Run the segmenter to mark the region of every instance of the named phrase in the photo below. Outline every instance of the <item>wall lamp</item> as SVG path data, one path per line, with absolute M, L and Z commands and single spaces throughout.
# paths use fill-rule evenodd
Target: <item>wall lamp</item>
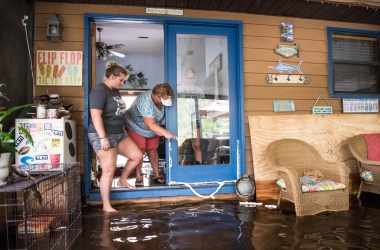
M 60 42 L 62 41 L 61 36 L 62 38 L 63 26 L 63 19 L 60 15 L 56 14 L 54 14 L 54 16 L 47 21 L 47 32 L 46 36 L 49 41 L 54 42 Z

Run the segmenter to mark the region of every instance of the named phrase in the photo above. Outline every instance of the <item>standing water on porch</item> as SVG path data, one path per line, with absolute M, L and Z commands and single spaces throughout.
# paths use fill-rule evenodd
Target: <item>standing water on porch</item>
M 269 209 L 264 206 L 250 207 L 240 206 L 238 201 L 228 200 L 224 201 L 207 200 L 199 202 L 154 205 L 149 203 L 141 204 L 119 204 L 114 207 L 121 212 L 115 213 L 102 213 L 102 206 L 88 206 L 83 208 L 83 233 L 76 245 L 75 249 L 197 249 L 298 249 L 380 249 L 380 204 L 377 195 L 362 195 L 362 204 L 354 197 L 350 197 L 351 202 L 350 211 L 326 213 L 322 213 L 314 216 L 296 217 L 292 204 L 284 203 L 283 209 Z M 263 204 L 275 204 L 275 201 L 268 201 Z

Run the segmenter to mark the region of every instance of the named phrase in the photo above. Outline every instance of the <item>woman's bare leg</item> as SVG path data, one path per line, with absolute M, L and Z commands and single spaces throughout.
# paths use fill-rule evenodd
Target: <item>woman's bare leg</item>
M 124 167 L 118 183 L 119 186 L 126 187 L 131 189 L 135 189 L 135 186 L 132 185 L 127 182 L 127 180 L 129 176 L 136 167 L 136 177 L 137 175 L 138 170 L 137 168 L 142 160 L 143 155 L 141 151 L 129 136 L 123 140 L 123 141 L 118 144 L 119 153 L 124 156 L 128 158 L 128 160 L 125 166 Z M 140 166 L 140 170 L 141 172 L 141 168 Z M 141 176 L 139 172 L 140 178 Z
M 110 202 L 110 193 L 116 167 L 117 152 L 118 154 L 117 148 L 112 148 L 106 151 L 101 150 L 95 151 L 96 154 L 99 160 L 102 171 L 102 174 L 100 180 L 100 192 L 103 205 L 103 210 L 107 212 L 117 212 L 117 210 L 113 208 Z
M 137 179 L 141 180 L 142 178 L 141 174 L 143 162 L 143 160 L 139 161 L 141 162 L 136 166 L 136 179 Z M 145 151 L 145 149 L 139 149 L 142 151 L 139 151 L 143 154 Z
M 150 162 L 154 172 L 155 178 L 157 178 L 161 177 L 159 171 L 159 155 L 157 149 L 151 149 L 147 150 L 147 151 L 149 159 Z

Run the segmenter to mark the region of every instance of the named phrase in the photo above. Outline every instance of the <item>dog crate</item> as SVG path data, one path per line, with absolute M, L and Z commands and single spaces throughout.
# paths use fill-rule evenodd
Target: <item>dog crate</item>
M 1 234 L 5 236 L 7 244 L 0 243 L 2 249 L 37 249 L 72 249 L 82 230 L 80 176 L 80 163 L 74 163 L 72 164 L 63 164 L 61 171 L 30 171 L 31 178 L 16 178 L 13 184 L 0 188 L 0 208 L 4 219 L 5 229 Z

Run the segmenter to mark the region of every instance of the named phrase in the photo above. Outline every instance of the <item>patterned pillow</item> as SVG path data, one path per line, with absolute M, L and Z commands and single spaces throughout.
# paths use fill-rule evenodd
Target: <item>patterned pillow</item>
M 326 191 L 337 190 L 347 188 L 344 184 L 336 182 L 330 180 L 326 180 L 315 178 L 310 178 L 305 176 L 301 176 L 303 177 L 300 177 L 301 187 L 302 192 L 315 192 Z M 281 188 L 286 189 L 285 181 L 281 178 L 281 179 L 277 180 L 276 184 L 280 186 Z
M 281 188 L 286 189 L 285 180 L 282 178 L 281 178 L 277 180 L 276 184 L 281 187 Z
M 329 180 L 317 180 L 315 184 L 316 185 L 302 184 L 301 186 L 302 192 L 314 192 L 327 191 L 344 189 L 346 187 L 344 184 L 336 182 Z
M 308 184 L 315 185 L 315 179 L 304 176 L 300 177 L 300 182 L 303 183 Z M 276 184 L 281 187 L 281 188 L 286 189 L 285 179 L 281 178 L 277 180 Z
M 369 170 L 363 170 L 360 174 L 361 177 L 363 181 L 369 184 L 372 184 L 374 181 L 373 173 Z

